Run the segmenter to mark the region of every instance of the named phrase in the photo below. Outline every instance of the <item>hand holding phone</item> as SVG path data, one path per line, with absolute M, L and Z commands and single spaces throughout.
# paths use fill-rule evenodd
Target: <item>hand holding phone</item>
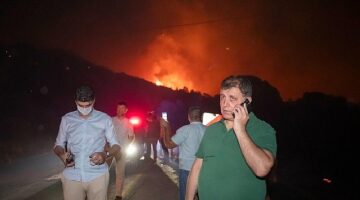
M 248 111 L 249 114 L 251 111 L 250 101 L 246 98 L 244 101 L 244 102 L 241 103 L 240 106 L 244 107 L 244 104 L 246 104 L 246 107 Z M 235 114 L 233 111 L 233 116 L 235 119 Z
M 235 106 L 233 116 L 234 116 L 233 121 L 234 121 L 233 126 L 233 128 L 236 134 L 238 134 L 246 132 L 246 125 L 249 119 L 249 107 L 250 101 L 246 98 L 242 103 Z
M 67 152 L 66 155 L 65 163 L 65 167 L 70 167 L 75 166 L 75 159 L 74 161 L 75 156 L 70 152 Z

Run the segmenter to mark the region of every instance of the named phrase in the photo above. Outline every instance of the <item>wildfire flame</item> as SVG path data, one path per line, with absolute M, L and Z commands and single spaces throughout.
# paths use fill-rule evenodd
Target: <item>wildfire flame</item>
M 163 84 L 161 81 L 157 80 L 155 80 L 154 83 L 158 86 L 162 86 Z
M 191 75 L 195 74 L 195 70 L 199 68 L 199 64 L 194 57 L 194 55 L 198 54 L 197 51 L 201 51 L 197 48 L 193 47 L 195 49 L 191 54 L 184 53 L 184 46 L 182 46 L 181 42 L 176 39 L 170 35 L 166 34 L 162 34 L 158 36 L 148 48 L 147 52 L 139 61 L 138 66 L 149 66 L 145 72 L 142 76 L 146 79 L 152 82 L 158 86 L 162 86 L 167 87 L 173 89 L 181 89 L 186 88 L 189 90 L 198 90 L 201 88 L 194 88 L 194 77 Z

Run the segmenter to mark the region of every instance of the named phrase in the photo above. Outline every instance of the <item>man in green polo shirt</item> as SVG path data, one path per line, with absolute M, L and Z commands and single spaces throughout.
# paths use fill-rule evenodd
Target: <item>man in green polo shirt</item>
M 223 80 L 221 84 L 220 97 L 220 106 L 223 119 L 207 128 L 196 155 L 196 159 L 192 167 L 189 177 L 186 194 L 186 200 L 193 200 L 197 188 L 200 200 L 264 200 L 266 193 L 266 184 L 264 178 L 270 171 L 274 163 L 277 148 L 275 130 L 267 123 L 257 118 L 253 112 L 249 112 L 248 107 L 252 100 L 252 84 L 245 76 L 230 76 Z

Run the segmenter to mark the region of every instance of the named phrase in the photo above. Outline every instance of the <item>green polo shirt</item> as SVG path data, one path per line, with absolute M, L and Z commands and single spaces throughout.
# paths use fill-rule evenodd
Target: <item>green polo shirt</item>
M 207 128 L 202 141 L 196 154 L 196 157 L 204 159 L 199 176 L 198 189 L 200 199 L 205 200 L 264 200 L 266 193 L 266 184 L 264 179 L 256 177 L 246 162 L 233 129 L 227 130 L 223 120 L 218 122 Z M 248 123 L 246 128 L 249 135 L 256 145 L 271 152 L 275 157 L 277 148 L 275 131 L 269 124 L 259 119 L 252 113 L 250 113 Z

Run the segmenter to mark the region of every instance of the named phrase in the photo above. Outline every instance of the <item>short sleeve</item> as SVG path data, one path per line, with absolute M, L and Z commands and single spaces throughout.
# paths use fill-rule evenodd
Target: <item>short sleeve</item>
M 117 141 L 116 137 L 115 130 L 112 120 L 109 118 L 110 119 L 106 119 L 106 127 L 105 134 L 107 142 L 112 146 L 115 144 L 119 145 L 119 143 Z
M 204 147 L 207 140 L 207 137 L 208 133 L 207 135 L 205 130 L 205 133 L 201 141 L 198 149 L 195 155 L 197 158 L 202 158 L 202 160 L 205 156 L 205 154 Z
M 276 132 L 271 126 L 267 125 L 264 126 L 260 128 L 262 129 L 258 130 L 260 134 L 257 135 L 253 138 L 255 143 L 260 147 L 269 151 L 273 154 L 274 157 L 276 157 L 277 151 Z
M 62 117 L 59 129 L 58 136 L 57 136 L 54 148 L 57 146 L 61 146 L 61 147 L 65 148 L 65 145 L 67 141 L 67 133 L 66 129 L 67 131 L 66 118 L 64 117 Z
M 184 142 L 187 138 L 187 136 L 188 132 L 186 127 L 184 126 L 180 128 L 176 131 L 176 133 L 171 139 L 175 144 L 179 145 Z

